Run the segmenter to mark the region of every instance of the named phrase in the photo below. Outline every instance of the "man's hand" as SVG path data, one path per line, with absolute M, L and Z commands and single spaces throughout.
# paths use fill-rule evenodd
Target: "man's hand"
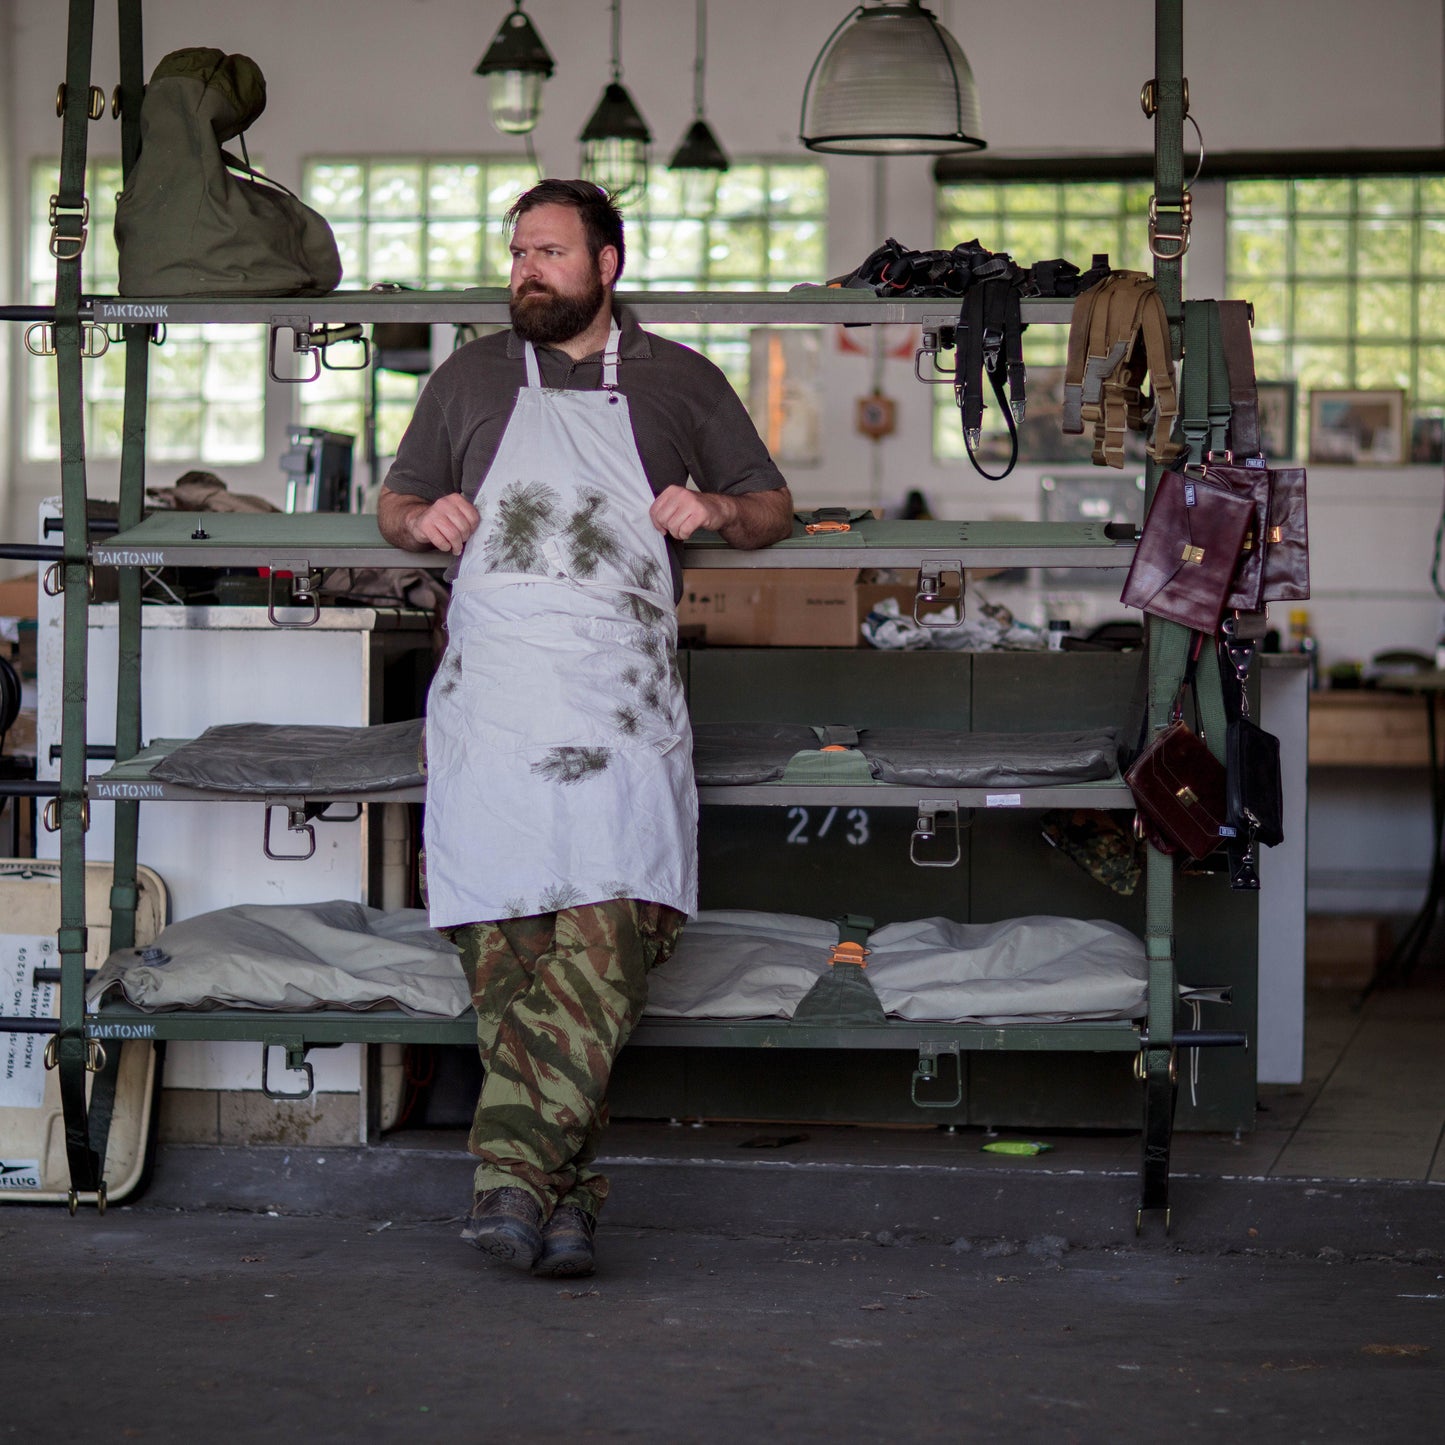
M 685 542 L 698 530 L 714 530 L 731 546 L 742 549 L 759 549 L 791 534 L 793 502 L 787 488 L 739 494 L 703 493 L 680 486 L 670 486 L 657 496 L 649 512 L 656 530 Z
M 449 493 L 431 502 L 413 495 L 395 492 L 383 486 L 378 505 L 378 523 L 382 536 L 393 545 L 409 551 L 441 550 L 460 555 L 465 544 L 479 526 L 480 516 L 473 504 L 461 493 Z

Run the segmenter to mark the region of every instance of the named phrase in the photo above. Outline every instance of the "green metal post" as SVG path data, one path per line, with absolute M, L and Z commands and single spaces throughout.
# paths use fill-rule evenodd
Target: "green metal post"
M 1155 170 L 1149 234 L 1154 263 L 1154 276 L 1169 322 L 1171 352 L 1177 363 L 1182 353 L 1182 259 L 1188 243 L 1183 178 L 1184 77 L 1183 72 L 1183 0 L 1155 0 L 1155 72 L 1146 94 L 1153 108 Z M 1146 859 L 1146 945 L 1149 972 L 1148 1047 L 1143 1053 L 1145 1108 L 1140 1210 L 1167 1208 L 1169 1156 L 1172 1127 L 1176 976 L 1174 942 L 1174 859 L 1149 846 Z M 1163 728 L 1181 681 L 1190 633 L 1178 624 L 1148 619 L 1150 732 Z M 1152 460 L 1148 465 L 1147 492 L 1152 501 L 1158 473 Z
M 56 257 L 55 340 L 57 359 L 63 516 L 63 666 L 59 811 L 61 843 L 61 922 L 57 940 L 61 958 L 60 1026 L 56 1046 L 73 1208 L 77 1193 L 102 1190 L 100 1160 L 90 1143 L 86 1091 L 88 1048 L 84 1033 L 85 1012 L 86 912 L 85 835 L 89 811 L 85 796 L 88 590 L 89 575 L 80 306 L 83 256 L 88 227 L 85 181 L 94 0 L 70 0 L 62 113 L 63 127 L 59 191 L 52 203 L 51 252 Z
M 143 518 L 148 361 L 152 326 L 125 326 L 126 368 L 118 520 L 121 531 L 139 524 Z M 115 744 L 117 762 L 132 758 L 141 748 L 141 573 L 132 567 L 118 570 L 118 658 Z M 111 950 L 134 946 L 135 916 L 138 899 L 136 877 L 139 804 L 133 801 L 115 802 L 110 941 Z M 140 147 L 139 114 L 144 85 L 141 0 L 118 0 L 123 176 L 128 178 Z

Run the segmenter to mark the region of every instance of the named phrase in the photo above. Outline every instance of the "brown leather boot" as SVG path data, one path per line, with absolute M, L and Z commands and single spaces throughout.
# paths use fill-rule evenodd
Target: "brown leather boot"
M 534 1275 L 549 1277 L 579 1277 L 591 1275 L 594 1269 L 594 1238 L 596 1226 L 595 1217 L 576 1206 L 563 1204 L 557 1207 L 541 1231 L 541 1251 L 532 1266 Z
M 499 1187 L 485 1192 L 476 1197 L 467 1222 L 462 1231 L 461 1238 L 501 1262 L 523 1270 L 530 1268 L 542 1252 L 541 1207 L 530 1193 L 518 1187 Z

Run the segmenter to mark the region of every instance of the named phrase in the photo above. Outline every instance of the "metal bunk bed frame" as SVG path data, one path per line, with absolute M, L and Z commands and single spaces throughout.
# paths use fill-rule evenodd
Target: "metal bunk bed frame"
M 383 544 L 370 517 L 344 515 L 220 516 L 143 515 L 148 347 L 166 321 L 264 322 L 270 330 L 272 375 L 282 335 L 299 356 L 357 336 L 357 324 L 399 318 L 422 322 L 506 321 L 505 291 L 406 294 L 362 293 L 273 300 L 86 297 L 81 285 L 89 212 L 84 190 L 88 122 L 102 114 L 106 98 L 90 77 L 95 0 L 69 0 L 66 73 L 56 101 L 63 126 L 60 184 L 50 210 L 56 277 L 54 306 L 0 306 L 0 318 L 47 327 L 58 369 L 63 528 L 59 547 L 0 547 L 0 555 L 52 562 L 46 588 L 64 593 L 64 669 L 59 782 L 30 785 L 46 802 L 45 826 L 61 835 L 60 1012 L 58 1020 L 0 1019 L 0 1028 L 52 1033 L 63 1108 L 72 1214 L 82 1198 L 106 1207 L 105 1152 L 120 1040 L 248 1040 L 285 1048 L 288 1067 L 309 1074 L 307 1049 L 345 1041 L 471 1043 L 471 1020 L 422 1020 L 398 1014 L 223 1012 L 150 1014 L 113 1004 L 90 1016 L 85 1005 L 85 842 L 91 797 L 116 800 L 110 943 L 113 950 L 134 944 L 139 802 L 157 794 L 139 786 L 141 567 L 267 563 L 302 580 L 286 603 L 315 607 L 307 579 L 330 566 L 417 566 L 420 560 Z M 1138 1225 L 1147 1211 L 1167 1211 L 1178 1048 L 1242 1041 L 1242 1035 L 1177 1029 L 1172 860 L 1150 848 L 1146 868 L 1147 1016 L 1144 1023 L 834 1026 L 665 1020 L 643 1022 L 637 1043 L 918 1050 L 916 1080 L 936 1080 L 941 1056 L 972 1050 L 1132 1052 L 1144 1092 Z M 691 567 L 930 565 L 938 572 L 1025 565 L 1127 567 L 1133 548 L 1086 526 L 1015 523 L 872 523 L 841 538 L 795 538 L 759 555 L 701 541 L 687 546 L 684 561 Z M 1181 262 L 1188 245 L 1190 214 L 1181 148 L 1188 93 L 1182 71 L 1182 0 L 1155 0 L 1155 74 L 1140 99 L 1155 125 L 1155 173 L 1149 225 L 1155 275 L 1168 314 L 1173 355 L 1181 356 Z M 784 294 L 647 293 L 624 298 L 642 321 L 951 324 L 957 316 L 938 301 L 880 299 L 865 293 L 820 289 Z M 83 430 L 83 366 L 95 328 L 118 328 L 127 351 L 118 535 L 90 535 Z M 119 673 L 113 770 L 87 777 L 86 704 L 88 590 L 96 565 L 119 572 Z M 142 0 L 118 0 L 121 78 L 111 106 L 122 122 L 123 174 L 137 158 L 143 88 Z M 1151 623 L 1148 634 L 1150 727 L 1163 727 L 1183 669 L 1188 634 L 1175 624 Z M 1128 809 L 1127 790 L 1094 786 L 1091 793 L 1047 788 L 1027 806 L 1056 806 L 1062 799 Z M 1025 301 L 1023 321 L 1066 324 L 1071 302 Z M 705 802 L 757 802 L 756 789 L 713 790 Z M 918 789 L 897 789 L 913 807 Z M 958 789 L 955 803 L 979 801 Z

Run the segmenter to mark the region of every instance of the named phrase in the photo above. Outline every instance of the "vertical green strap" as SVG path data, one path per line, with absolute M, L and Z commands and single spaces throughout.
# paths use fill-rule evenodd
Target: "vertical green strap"
M 1209 443 L 1209 344 L 1208 301 L 1187 301 L 1182 304 L 1184 352 L 1181 383 L 1181 426 L 1188 450 L 1187 465 L 1202 466 Z
M 1201 303 L 1206 308 L 1208 367 L 1208 389 L 1207 412 L 1209 431 L 1209 453 L 1223 458 L 1228 451 L 1232 408 L 1229 375 L 1224 346 L 1223 328 L 1218 301 L 1211 300 Z
M 120 71 L 120 115 L 122 127 L 122 176 L 127 180 L 140 150 L 140 112 L 144 89 L 143 33 L 142 28 L 142 0 L 118 0 L 119 55 Z
M 124 327 L 126 354 L 125 393 L 119 491 L 118 522 L 122 532 L 141 523 L 144 510 L 146 416 L 151 326 Z M 134 757 L 141 747 L 141 573 L 130 568 L 119 571 L 117 706 L 115 736 L 117 761 Z M 141 0 L 118 0 L 123 176 L 128 178 L 140 151 L 140 111 L 144 88 L 144 68 Z M 110 947 L 116 949 L 134 946 L 138 895 L 136 880 L 139 805 L 134 802 L 114 803 L 114 872 L 111 899 Z
M 1155 134 L 1154 203 L 1160 229 L 1167 232 L 1182 230 L 1184 185 L 1183 164 L 1184 85 L 1183 66 L 1183 0 L 1155 0 Z M 1183 246 L 1161 243 L 1154 258 L 1154 277 L 1170 324 L 1171 350 L 1177 359 L 1180 351 Z
M 61 995 L 57 1056 L 71 1190 L 94 1191 L 100 1184 L 100 1160 L 90 1144 L 86 1104 L 86 1043 L 84 1037 L 84 973 L 86 957 L 85 797 L 88 588 L 87 485 L 85 463 L 80 309 L 84 228 L 83 215 L 94 0 L 70 0 L 60 180 L 52 247 L 57 259 L 55 314 L 63 518 L 63 664 L 59 798 L 61 869 Z

